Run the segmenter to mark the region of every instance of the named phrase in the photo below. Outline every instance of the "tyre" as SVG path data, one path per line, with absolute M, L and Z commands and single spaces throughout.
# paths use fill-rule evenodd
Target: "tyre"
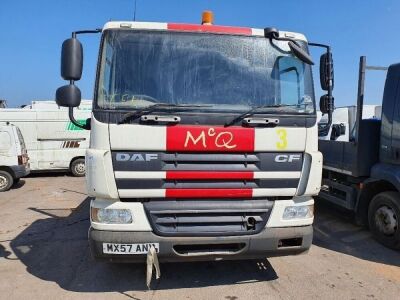
M 81 177 L 85 176 L 85 161 L 83 158 L 79 158 L 79 159 L 74 160 L 71 164 L 70 170 L 73 175 L 77 177 Z
M 374 236 L 379 242 L 388 247 L 394 249 L 400 249 L 400 193 L 390 191 L 388 192 L 383 192 L 376 195 L 372 200 L 369 206 L 368 215 L 369 227 Z
M 12 176 L 9 172 L 1 170 L 0 171 L 0 192 L 2 192 L 6 191 L 10 189 L 14 182 L 14 180 Z

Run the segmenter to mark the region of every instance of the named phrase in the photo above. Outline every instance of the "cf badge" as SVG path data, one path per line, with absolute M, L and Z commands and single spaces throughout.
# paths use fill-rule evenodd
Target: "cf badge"
M 290 155 L 283 154 L 279 155 L 276 155 L 275 158 L 275 162 L 281 163 L 292 162 L 296 161 L 301 159 L 301 155 L 299 154 L 292 154 Z

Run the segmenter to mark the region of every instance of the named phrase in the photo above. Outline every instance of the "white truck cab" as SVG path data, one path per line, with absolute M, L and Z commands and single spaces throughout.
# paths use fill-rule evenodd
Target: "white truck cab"
M 30 171 L 28 160 L 29 160 L 22 134 L 21 133 L 18 127 L 7 123 L 4 125 L 0 125 L 0 193 L 9 190 L 13 184 L 17 183 L 21 177 L 28 175 Z
M 308 42 L 302 34 L 280 31 L 273 28 L 258 29 L 245 27 L 216 26 L 203 21 L 201 25 L 191 24 L 132 22 L 109 22 L 100 30 L 74 32 L 63 44 L 61 75 L 71 83 L 57 89 L 56 103 L 69 108 L 70 121 L 91 131 L 90 146 L 86 153 L 86 174 L 88 193 L 95 198 L 91 204 L 91 224 L 89 239 L 93 256 L 100 260 L 136 262 L 145 261 L 147 253 L 156 253 L 161 261 L 239 259 L 304 253 L 312 243 L 313 199 L 321 187 L 322 156 L 318 149 L 318 133 L 312 75 L 308 46 L 322 46 Z M 81 92 L 74 82 L 80 79 L 82 72 L 82 47 L 76 34 L 102 32 L 102 38 L 91 122 L 84 127 L 74 120 L 73 108 L 80 105 Z M 332 68 L 329 46 L 321 45 L 328 50 L 322 57 L 321 85 L 329 93 L 321 99 L 321 111 L 328 112 L 332 106 Z

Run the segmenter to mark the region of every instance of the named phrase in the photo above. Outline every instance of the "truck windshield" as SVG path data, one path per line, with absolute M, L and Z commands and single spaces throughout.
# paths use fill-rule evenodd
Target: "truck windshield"
M 138 31 L 122 30 L 105 30 L 104 36 L 97 94 L 97 107 L 103 109 L 123 109 L 130 110 L 141 109 L 157 103 L 162 103 L 179 105 L 184 104 L 188 106 L 177 106 L 175 110 L 185 110 L 221 112 L 244 112 L 254 107 L 263 106 L 257 113 L 265 112 L 295 114 L 315 114 L 314 97 L 311 68 L 292 55 L 286 41 L 271 41 L 262 37 L 163 31 Z M 307 49 L 306 42 L 299 41 L 300 46 Z

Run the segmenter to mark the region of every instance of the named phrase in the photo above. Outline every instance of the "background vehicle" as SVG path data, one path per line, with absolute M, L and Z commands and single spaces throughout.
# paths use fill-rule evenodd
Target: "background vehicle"
M 349 141 L 319 140 L 319 148 L 324 157 L 323 185 L 319 197 L 346 209 L 354 212 L 359 223 L 367 225 L 378 240 L 388 247 L 399 249 L 400 245 L 400 145 L 400 95 L 397 88 L 400 81 L 400 64 L 394 64 L 388 68 L 382 104 L 382 119 L 363 119 L 364 83 L 365 73 L 367 69 L 377 70 L 386 70 L 386 68 L 370 67 L 366 65 L 366 58 L 361 56 L 360 65 L 357 110 L 354 133 L 354 138 Z
M 84 161 L 85 151 L 89 144 L 89 133 L 74 125 L 69 120 L 65 109 L 60 107 L 53 101 L 34 101 L 29 105 L 24 106 L 21 108 L 8 108 L 0 110 L 0 122 L 9 122 L 19 127 L 24 138 L 30 158 L 31 172 L 46 171 L 61 171 L 70 170 L 74 176 L 84 176 L 85 172 L 85 165 Z M 85 100 L 77 110 L 77 117 L 79 121 L 83 123 L 90 117 L 91 107 L 91 101 Z
M 203 19 L 203 25 L 167 23 L 111 22 L 104 25 L 90 128 L 91 134 L 90 148 L 86 152 L 88 192 L 96 199 L 91 202 L 91 228 L 89 234 L 91 249 L 95 258 L 116 261 L 144 261 L 149 249 L 155 249 L 161 261 L 238 259 L 303 253 L 310 247 L 312 239 L 313 196 L 319 192 L 323 158 L 317 148 L 318 134 L 311 67 L 312 61 L 307 51 L 309 45 L 321 46 L 328 50 L 321 58 L 321 86 L 329 93 L 321 98 L 321 110 L 331 113 L 333 78 L 330 48 L 324 45 L 308 43 L 302 34 L 281 31 L 271 28 L 262 29 L 216 26 Z M 61 74 L 70 84 L 57 89 L 56 98 L 59 105 L 69 107 L 70 118 L 74 123 L 73 108 L 80 104 L 80 90 L 74 83 L 82 74 L 82 47 L 75 35 L 94 31 L 77 31 L 63 43 Z
M 1 125 L 0 123 L 0 193 L 9 190 L 13 184 L 17 183 L 21 177 L 28 175 L 30 171 L 29 167 L 27 151 L 25 146 L 23 137 L 18 127 L 9 124 Z
M 355 140 L 355 134 L 357 114 L 357 106 L 352 106 L 336 107 L 332 115 L 332 124 L 329 130 L 319 135 L 319 139 L 326 140 L 345 141 L 347 142 Z M 362 119 L 381 119 L 382 106 L 380 105 L 363 105 Z M 318 119 L 319 126 L 324 126 L 328 121 L 328 115 L 323 115 L 325 116 L 320 115 Z

